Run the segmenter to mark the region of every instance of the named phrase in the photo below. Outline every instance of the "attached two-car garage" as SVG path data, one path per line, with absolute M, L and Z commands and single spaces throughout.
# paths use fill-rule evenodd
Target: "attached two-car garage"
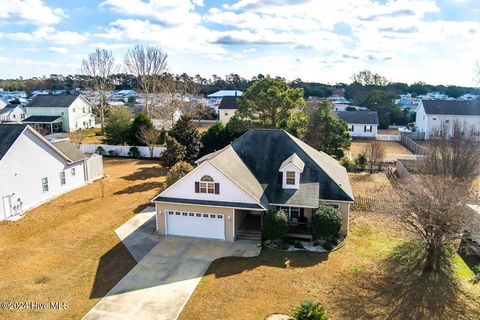
M 166 234 L 171 235 L 187 236 L 225 240 L 225 223 L 224 221 L 225 217 L 223 214 L 213 213 L 204 213 L 180 211 L 169 210 L 165 210 L 166 220 Z

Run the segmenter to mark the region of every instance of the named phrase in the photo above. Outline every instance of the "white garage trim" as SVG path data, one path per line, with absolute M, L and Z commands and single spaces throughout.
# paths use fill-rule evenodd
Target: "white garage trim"
M 164 212 L 166 221 L 165 235 L 174 235 L 214 239 L 225 240 L 225 215 L 217 213 L 195 212 L 179 210 L 165 209 Z

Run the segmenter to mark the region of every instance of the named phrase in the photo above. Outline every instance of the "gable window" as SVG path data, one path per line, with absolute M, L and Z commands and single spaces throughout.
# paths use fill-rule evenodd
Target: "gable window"
M 49 190 L 48 182 L 48 178 L 47 177 L 43 177 L 45 178 L 42 178 L 42 188 L 43 192 L 48 192 Z
M 354 130 L 354 125 L 349 125 L 348 127 L 348 131 L 351 132 L 355 131 Z
M 77 175 L 76 174 L 75 168 L 71 168 L 71 175 L 73 176 Z
M 286 174 L 286 184 L 289 185 L 294 185 L 296 184 L 295 180 L 296 174 L 294 171 L 287 171 Z
M 61 185 L 65 185 L 66 184 L 65 173 L 64 171 L 63 171 L 59 173 L 60 179 L 60 181 Z
M 437 120 L 434 116 L 432 119 L 433 121 Z
M 364 132 L 371 132 L 373 131 L 373 127 L 370 125 L 365 125 L 364 128 Z
M 228 112 L 225 112 L 224 115 L 227 116 L 228 116 Z
M 208 175 L 204 175 L 198 182 L 195 182 L 195 192 L 198 193 L 215 194 L 219 194 L 219 183 L 215 183 L 212 177 Z

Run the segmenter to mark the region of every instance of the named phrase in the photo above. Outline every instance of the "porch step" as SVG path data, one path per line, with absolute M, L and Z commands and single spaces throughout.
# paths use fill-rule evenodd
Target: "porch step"
M 261 240 L 261 232 L 256 230 L 239 230 L 241 231 L 237 231 L 236 238 L 240 240 L 255 240 L 257 241 Z

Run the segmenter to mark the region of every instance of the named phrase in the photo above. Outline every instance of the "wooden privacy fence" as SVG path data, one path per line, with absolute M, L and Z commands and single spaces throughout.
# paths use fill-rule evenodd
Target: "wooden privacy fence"
M 372 211 L 376 210 L 379 206 L 378 201 L 375 199 L 370 197 L 358 196 L 354 196 L 354 202 L 352 206 L 352 210 L 359 211 Z
M 402 132 L 401 137 L 401 143 L 413 152 L 414 154 L 419 155 L 423 155 L 427 154 L 427 149 L 416 142 L 406 134 Z
M 385 141 L 401 141 L 401 136 L 399 135 L 395 135 L 381 134 L 377 134 L 376 139 L 376 140 Z

